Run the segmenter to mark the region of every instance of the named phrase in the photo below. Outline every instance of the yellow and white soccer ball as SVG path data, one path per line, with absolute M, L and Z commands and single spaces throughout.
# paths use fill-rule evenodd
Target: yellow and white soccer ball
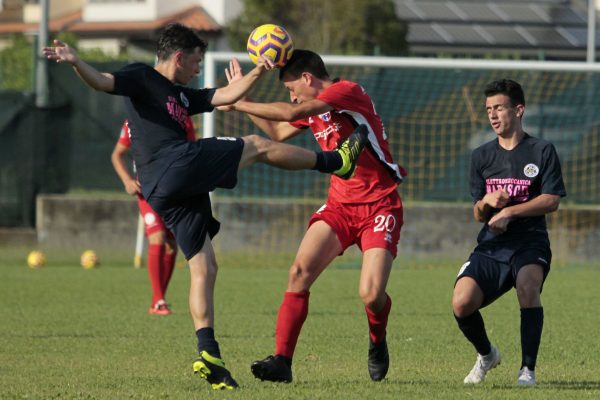
M 94 250 L 86 250 L 81 254 L 80 261 L 81 266 L 85 269 L 92 269 L 98 266 L 99 264 L 99 258 Z
M 27 263 L 29 267 L 29 268 L 36 269 L 41 267 L 45 265 L 46 259 L 45 254 L 42 252 L 38 250 L 34 250 L 29 253 L 27 257 Z
M 248 39 L 247 44 L 247 52 L 252 62 L 256 64 L 258 57 L 264 54 L 271 58 L 278 67 L 283 67 L 291 57 L 294 49 L 291 37 L 283 27 L 273 24 L 264 24 L 253 30 Z

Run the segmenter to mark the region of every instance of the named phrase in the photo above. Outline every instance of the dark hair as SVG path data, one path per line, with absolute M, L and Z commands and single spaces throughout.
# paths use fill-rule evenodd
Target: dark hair
M 523 90 L 520 84 L 515 81 L 508 79 L 501 79 L 503 80 L 498 80 L 488 83 L 484 91 L 485 97 L 490 97 L 499 94 L 503 94 L 509 97 L 512 106 L 514 107 L 520 104 L 525 105 L 525 98 Z
M 182 51 L 188 54 L 193 52 L 195 48 L 200 48 L 203 55 L 207 48 L 207 42 L 199 37 L 195 31 L 190 28 L 178 23 L 174 23 L 166 26 L 164 30 L 160 35 L 157 45 L 157 57 L 159 61 L 167 60 L 171 55 L 177 51 Z
M 283 80 L 284 75 L 288 74 L 294 78 L 299 78 L 303 72 L 308 72 L 310 73 L 319 79 L 328 79 L 329 75 L 322 59 L 318 54 L 308 50 L 299 49 L 295 49 L 292 54 L 291 58 L 287 62 L 284 67 L 281 68 L 279 74 L 279 79 Z

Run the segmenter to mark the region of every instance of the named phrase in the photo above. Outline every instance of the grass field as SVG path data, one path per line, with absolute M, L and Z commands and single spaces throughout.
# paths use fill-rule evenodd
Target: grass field
M 128 257 L 100 253 L 104 263 L 96 270 L 83 270 L 68 252 L 48 252 L 49 263 L 37 271 L 25 267 L 26 250 L 0 248 L 0 399 L 424 399 L 600 399 L 600 345 L 597 332 L 600 326 L 600 298 L 597 287 L 600 280 L 600 265 L 556 265 L 544 288 L 545 326 L 537 371 L 538 387 L 525 389 L 515 386 L 520 359 L 519 312 L 514 291 L 483 311 L 490 337 L 502 352 L 503 362 L 480 387 L 465 387 L 461 381 L 473 364 L 476 355 L 457 328 L 450 309 L 451 288 L 461 260 L 415 259 L 404 257 L 397 260 L 388 290 L 394 300 L 388 333 L 392 367 L 385 382 L 371 383 L 366 370 L 367 324 L 357 292 L 358 274 L 355 260 L 348 258 L 330 268 L 313 287 L 309 316 L 299 341 L 294 362 L 294 383 L 288 385 L 259 382 L 249 372 L 249 362 L 272 353 L 275 318 L 284 288 L 290 256 L 249 259 L 220 256 L 221 269 L 216 292 L 216 331 L 226 363 L 242 387 L 236 392 L 213 392 L 209 386 L 191 373 L 191 362 L 196 355 L 194 334 L 187 308 L 188 270 L 176 269 L 168 296 L 175 313 L 167 318 L 147 315 L 150 294 L 146 271 L 131 269 Z

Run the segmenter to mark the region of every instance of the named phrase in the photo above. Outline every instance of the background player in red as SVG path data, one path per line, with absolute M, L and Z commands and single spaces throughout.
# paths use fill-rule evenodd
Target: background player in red
M 166 292 L 174 269 L 177 253 L 177 246 L 174 235 L 165 225 L 161 217 L 148 204 L 141 194 L 141 187 L 137 177 L 132 176 L 127 165 L 126 156 L 130 152 L 131 142 L 131 136 L 128 123 L 126 120 L 122 126 L 120 134 L 111 156 L 113 167 L 121 180 L 127 193 L 136 197 L 141 216 L 144 222 L 145 234 L 148 240 L 148 247 L 147 266 L 152 292 L 152 298 L 149 313 L 156 315 L 170 315 L 171 311 L 166 301 Z M 189 117 L 186 121 L 187 140 L 196 141 L 195 131 L 192 122 Z
M 392 158 L 384 127 L 371 99 L 359 84 L 345 80 L 331 79 L 320 56 L 312 51 L 296 49 L 288 62 L 280 71 L 279 77 L 289 92 L 291 103 L 255 103 L 247 99 L 224 109 L 248 113 L 253 122 L 274 140 L 284 141 L 301 133 L 308 127 L 323 150 L 333 150 L 360 125 L 368 130 L 368 146 L 361 155 L 353 178 L 344 180 L 332 175 L 327 202 L 313 215 L 289 273 L 288 287 L 278 313 L 276 328 L 276 346 L 274 355 L 253 363 L 251 367 L 252 372 L 258 379 L 281 382 L 292 382 L 292 359 L 301 328 L 308 314 L 309 290 L 312 284 L 331 262 L 347 248 L 355 244 L 363 251 L 363 259 L 359 288 L 359 294 L 364 304 L 369 327 L 368 369 L 371 379 L 378 381 L 383 379 L 388 371 L 389 359 L 385 330 L 392 303 L 386 289 L 403 222 L 403 210 L 397 187 L 404 174 Z M 227 71 L 228 78 L 232 81 L 240 78 L 234 71 Z

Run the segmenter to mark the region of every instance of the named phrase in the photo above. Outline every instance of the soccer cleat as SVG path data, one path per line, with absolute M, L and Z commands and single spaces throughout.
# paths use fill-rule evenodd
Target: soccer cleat
M 202 351 L 199 357 L 193 362 L 193 372 L 209 382 L 214 390 L 231 390 L 239 387 L 237 383 L 226 368 L 222 359 L 212 356 L 205 351 Z
M 368 359 L 368 369 L 370 377 L 374 381 L 380 381 L 384 379 L 388 371 L 389 367 L 389 354 L 386 339 L 378 343 L 370 342 L 369 346 Z
M 158 300 L 154 305 L 150 307 L 149 312 L 149 314 L 153 315 L 157 315 L 166 316 L 171 314 L 172 313 L 167 303 L 163 300 Z
M 278 355 L 273 356 L 272 355 L 262 360 L 254 361 L 251 365 L 251 373 L 257 378 L 263 381 L 281 382 L 288 383 L 292 382 L 292 373 L 291 368 L 283 357 Z
M 366 125 L 360 124 L 353 132 L 336 150 L 342 158 L 343 163 L 341 168 L 333 172 L 336 175 L 345 180 L 352 178 L 356 168 L 358 159 L 368 140 L 368 129 Z
M 534 386 L 535 384 L 535 372 L 534 370 L 530 370 L 528 367 L 524 366 L 524 367 L 520 369 L 518 376 L 518 382 L 517 380 L 518 385 L 527 386 Z
M 478 354 L 476 362 L 474 366 L 468 375 L 464 379 L 464 384 L 478 384 L 484 380 L 488 371 L 494 368 L 501 363 L 501 356 L 499 351 L 492 345 L 490 353 L 484 356 Z

